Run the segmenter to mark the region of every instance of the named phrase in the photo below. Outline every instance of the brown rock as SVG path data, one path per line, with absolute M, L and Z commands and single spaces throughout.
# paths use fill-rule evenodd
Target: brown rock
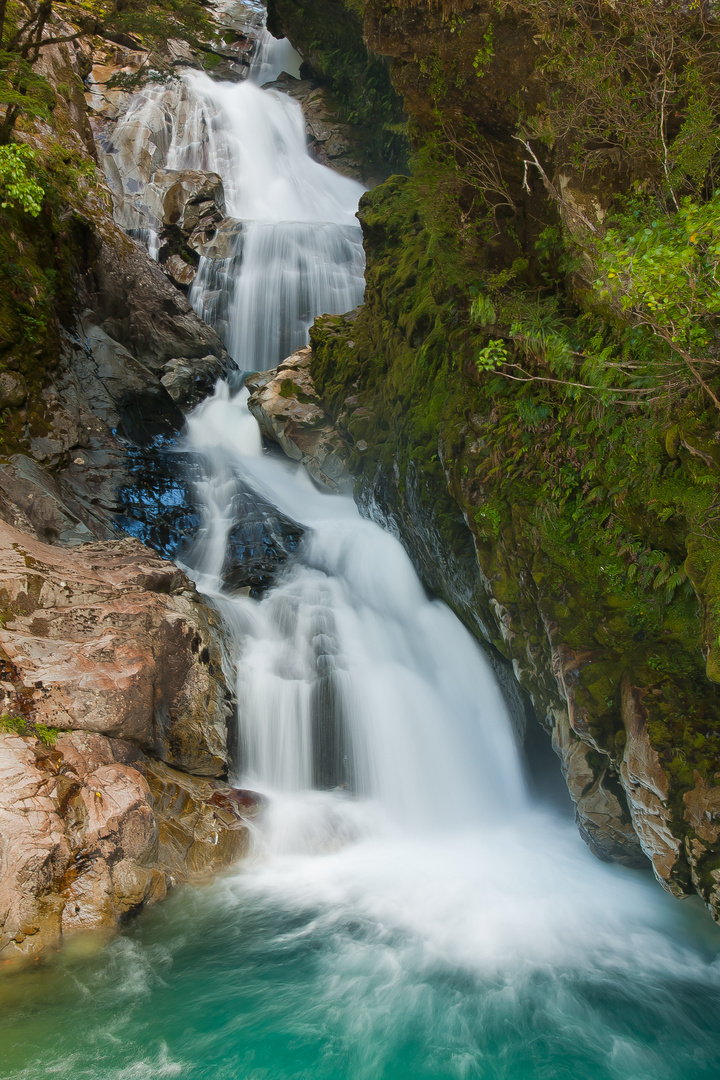
M 21 406 L 27 397 L 27 386 L 24 379 L 19 373 L 11 371 L 2 371 L 0 374 L 0 408 L 12 407 L 15 408 Z
M 93 733 L 75 731 L 61 734 L 51 750 L 31 736 L 0 735 L 0 962 L 32 955 L 59 942 L 61 937 L 76 932 L 115 927 L 122 915 L 162 899 L 172 886 L 186 882 L 198 883 L 242 856 L 247 850 L 248 832 L 245 820 L 255 809 L 248 792 L 248 815 L 235 799 L 233 789 L 211 780 L 192 777 L 148 759 L 129 744 Z M 224 813 L 216 808 L 215 799 L 224 805 Z
M 332 492 L 352 494 L 354 483 L 345 463 L 347 449 L 322 408 L 309 371 L 311 348 L 303 348 L 284 360 L 275 370 L 250 377 L 245 383 L 251 391 L 247 407 L 258 421 L 264 435 L 281 446 L 290 458 L 302 462 L 320 487 Z
M 720 835 L 720 786 L 710 786 L 697 771 L 694 772 L 695 787 L 684 795 L 684 801 L 686 805 L 685 818 L 698 837 L 709 843 L 715 843 Z
M 188 263 L 183 260 L 178 254 L 171 254 L 163 265 L 166 271 L 173 281 L 177 284 L 184 287 L 190 285 L 196 276 L 196 269 Z
M 622 716 L 626 731 L 626 741 L 620 772 L 620 777 L 627 799 L 633 824 L 643 849 L 650 859 L 657 879 L 669 891 L 678 896 L 685 895 L 685 889 L 678 876 L 681 843 L 672 826 L 672 814 L 666 802 L 669 786 L 668 778 L 661 765 L 658 754 L 651 746 L 647 723 L 647 712 L 641 691 L 632 685 L 626 674 L 621 683 L 621 702 Z
M 211 354 L 198 360 L 194 359 L 178 358 L 167 361 L 161 381 L 175 403 L 186 409 L 192 408 L 212 392 L 217 381 L 225 376 L 226 370 L 217 357 Z
M 0 587 L 5 619 L 0 630 L 0 645 L 14 672 L 12 690 L 6 693 L 5 711 L 19 711 L 36 722 L 58 729 L 80 729 L 126 739 L 176 766 L 203 775 L 221 775 L 227 768 L 226 727 L 230 708 L 223 678 L 221 647 L 217 631 L 182 573 L 131 539 L 85 545 L 71 550 L 45 545 L 0 522 Z

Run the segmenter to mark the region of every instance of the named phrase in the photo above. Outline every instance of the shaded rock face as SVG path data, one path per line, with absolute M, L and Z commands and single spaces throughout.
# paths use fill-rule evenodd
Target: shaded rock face
M 165 897 L 170 887 L 186 882 L 198 883 L 242 856 L 248 848 L 248 820 L 260 810 L 260 800 L 217 781 L 191 776 L 149 759 L 130 743 L 83 731 L 62 733 L 51 748 L 32 736 L 0 733 L 0 964 L 22 959 L 58 944 L 62 938 L 77 932 L 114 928 L 123 917 Z
M 172 565 L 158 559 L 132 539 L 88 545 L 72 552 L 41 544 L 3 524 L 0 528 L 0 594 L 3 618 L 0 643 L 7 667 L 2 710 L 59 730 L 80 729 L 128 740 L 170 764 L 200 775 L 217 776 L 227 772 L 227 722 L 232 709 L 223 678 L 221 646 L 217 630 L 185 576 Z
M 278 570 L 298 549 L 304 531 L 300 525 L 283 515 L 275 508 L 258 497 L 255 493 L 239 484 L 228 508 L 235 522 L 229 533 L 225 565 L 223 569 L 223 581 L 225 588 L 231 592 L 242 592 L 255 598 L 261 597 L 274 583 Z
M 312 351 L 307 347 L 291 355 L 273 371 L 251 376 L 245 383 L 252 394 L 247 404 L 266 437 L 279 445 L 289 457 L 303 463 L 319 486 L 331 492 L 351 494 L 354 483 L 345 464 L 342 443 L 321 406 L 308 370 Z

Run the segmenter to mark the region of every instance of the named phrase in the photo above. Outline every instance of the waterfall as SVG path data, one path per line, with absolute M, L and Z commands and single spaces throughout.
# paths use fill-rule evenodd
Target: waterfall
M 261 89 L 252 82 L 216 85 L 205 76 L 191 76 L 188 82 L 197 102 L 192 138 L 184 148 L 175 148 L 171 156 L 172 168 L 207 168 L 223 176 L 229 213 L 243 222 L 235 253 L 228 260 L 203 259 L 190 296 L 196 311 L 218 327 L 234 359 L 246 370 L 266 370 L 306 342 L 309 328 L 317 314 L 345 312 L 362 301 L 364 261 L 360 230 L 355 215 L 362 188 L 357 182 L 333 173 L 310 158 L 306 147 L 304 122 L 300 105 L 286 95 Z
M 268 370 L 306 342 L 308 330 L 317 314 L 341 314 L 362 302 L 364 262 L 361 231 L 355 214 L 363 186 L 320 165 L 308 154 L 301 106 L 287 95 L 257 85 L 287 64 L 287 50 L 264 40 L 250 79 L 240 83 L 215 82 L 203 73 L 189 72 L 167 86 L 151 87 L 138 94 L 115 127 L 102 159 L 116 195 L 119 222 L 144 242 L 157 259 L 157 233 L 162 227 L 162 193 L 152 179 L 160 169 L 173 173 L 188 170 L 216 173 L 222 178 L 228 218 L 221 227 L 224 257 L 202 257 L 188 297 L 198 313 L 216 328 L 239 367 L 247 371 Z M 116 163 L 118 152 L 133 163 L 121 173 Z
M 523 783 L 509 720 L 491 669 L 470 635 L 442 603 L 428 599 L 400 543 L 374 523 L 361 519 L 351 499 L 319 493 L 302 467 L 262 453 L 255 420 L 246 409 L 247 390 L 232 398 L 224 386 L 189 417 L 189 445 L 202 459 L 206 479 L 198 486 L 204 519 L 195 572 L 200 589 L 212 596 L 232 631 L 237 653 L 238 706 L 244 750 L 241 783 L 277 793 L 297 793 L 316 788 L 338 788 L 375 801 L 381 812 L 407 828 L 452 827 L 516 812 L 525 802 Z M 220 577 L 229 525 L 224 498 L 229 469 L 259 496 L 305 528 L 305 536 L 296 558 L 282 571 L 274 588 L 260 600 L 224 593 Z
M 223 384 L 188 417 L 186 444 L 198 460 L 196 496 L 202 524 L 184 557 L 189 573 L 224 618 L 238 699 L 238 782 L 266 793 L 267 811 L 254 822 L 252 855 L 232 874 L 203 889 L 184 890 L 128 926 L 102 953 L 49 962 L 6 993 L 0 1024 L 17 1032 L 3 1044 L 3 1074 L 8 1080 L 171 1077 L 223 1080 L 716 1080 L 719 1060 L 720 962 L 716 936 L 692 900 L 681 906 L 641 873 L 599 863 L 584 845 L 573 823 L 530 799 L 502 695 L 481 650 L 447 607 L 427 596 L 398 540 L 359 516 L 351 499 L 320 493 L 301 466 L 264 449 L 246 394 Z M 277 48 L 265 37 L 251 81 L 232 87 L 193 73 L 137 95 L 104 149 L 122 223 L 149 242 L 161 231 L 151 179 L 158 169 L 203 169 L 222 175 L 234 249 L 225 259 L 202 258 L 191 295 L 198 311 L 221 330 L 241 368 L 262 368 L 305 340 L 312 315 L 355 306 L 362 296 L 362 252 L 354 214 L 361 187 L 318 166 L 306 155 L 300 112 L 292 101 L 259 85 L 277 64 Z M 250 588 L 229 573 L 237 531 L 248 505 L 293 533 L 272 581 Z M 256 535 L 250 528 L 242 542 L 253 557 Z

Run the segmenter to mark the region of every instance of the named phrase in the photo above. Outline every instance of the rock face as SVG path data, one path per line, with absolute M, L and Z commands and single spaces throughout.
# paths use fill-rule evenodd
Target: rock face
M 257 420 L 264 435 L 272 441 L 278 443 L 289 457 L 303 463 L 319 486 L 331 492 L 351 494 L 354 483 L 344 461 L 347 451 L 321 406 L 308 370 L 311 354 L 310 348 L 304 348 L 288 357 L 273 371 L 251 376 L 245 383 L 251 392 L 248 407 Z
M 260 806 L 254 797 L 242 798 L 219 779 L 228 769 L 227 726 L 233 707 L 223 678 L 221 641 L 214 621 L 183 574 L 131 539 L 83 545 L 71 550 L 42 544 L 7 525 L 0 525 L 0 694 L 0 957 L 37 952 L 70 931 L 113 925 L 126 913 L 162 898 L 174 883 L 198 880 L 242 856 L 249 841 L 245 822 Z
M 59 730 L 80 729 L 128 740 L 172 765 L 202 775 L 217 776 L 227 772 L 227 724 L 231 709 L 223 679 L 221 648 L 216 628 L 183 574 L 130 539 L 86 545 L 71 552 L 40 543 L 4 524 L 0 524 L 0 595 L 3 604 L 0 643 L 7 665 L 2 710 Z
M 216 781 L 194 777 L 148 759 L 134 745 L 90 732 L 74 731 L 61 734 L 51 747 L 32 735 L 0 734 L 0 965 L 16 961 L 58 944 L 61 938 L 80 931 L 114 928 L 123 916 L 164 898 L 171 887 L 186 882 L 198 883 L 245 854 L 248 843 L 247 820 L 259 810 L 260 801 Z

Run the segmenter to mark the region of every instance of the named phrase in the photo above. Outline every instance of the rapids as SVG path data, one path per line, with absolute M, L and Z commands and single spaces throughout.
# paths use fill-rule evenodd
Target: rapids
M 201 521 L 186 567 L 227 624 L 237 689 L 240 751 L 236 781 L 267 793 L 270 809 L 254 831 L 251 859 L 205 889 L 181 891 L 134 922 L 98 953 L 69 946 L 51 966 L 0 984 L 1 1070 L 5 1080 L 139 1080 L 164 1076 L 208 1080 L 439 1080 L 446 1077 L 503 1080 L 709 1080 L 720 1075 L 720 964 L 717 932 L 695 901 L 678 904 L 645 873 L 602 864 L 591 855 L 569 819 L 533 799 L 502 695 L 480 648 L 447 607 L 426 595 L 400 543 L 376 523 L 361 519 L 351 500 L 319 493 L 301 467 L 264 450 L 244 392 L 222 385 L 188 417 L 187 446 L 201 465 L 195 494 Z M 313 315 L 359 302 L 361 255 L 354 209 L 361 189 L 306 156 L 296 104 L 256 85 L 225 86 L 187 75 L 184 120 L 173 125 L 171 161 L 218 170 L 224 179 L 230 212 L 247 223 L 243 252 L 217 272 L 205 266 L 193 302 L 218 325 L 241 368 L 266 367 L 304 338 Z M 297 552 L 278 569 L 276 584 L 257 600 L 226 587 L 223 576 L 238 484 L 305 530 Z

